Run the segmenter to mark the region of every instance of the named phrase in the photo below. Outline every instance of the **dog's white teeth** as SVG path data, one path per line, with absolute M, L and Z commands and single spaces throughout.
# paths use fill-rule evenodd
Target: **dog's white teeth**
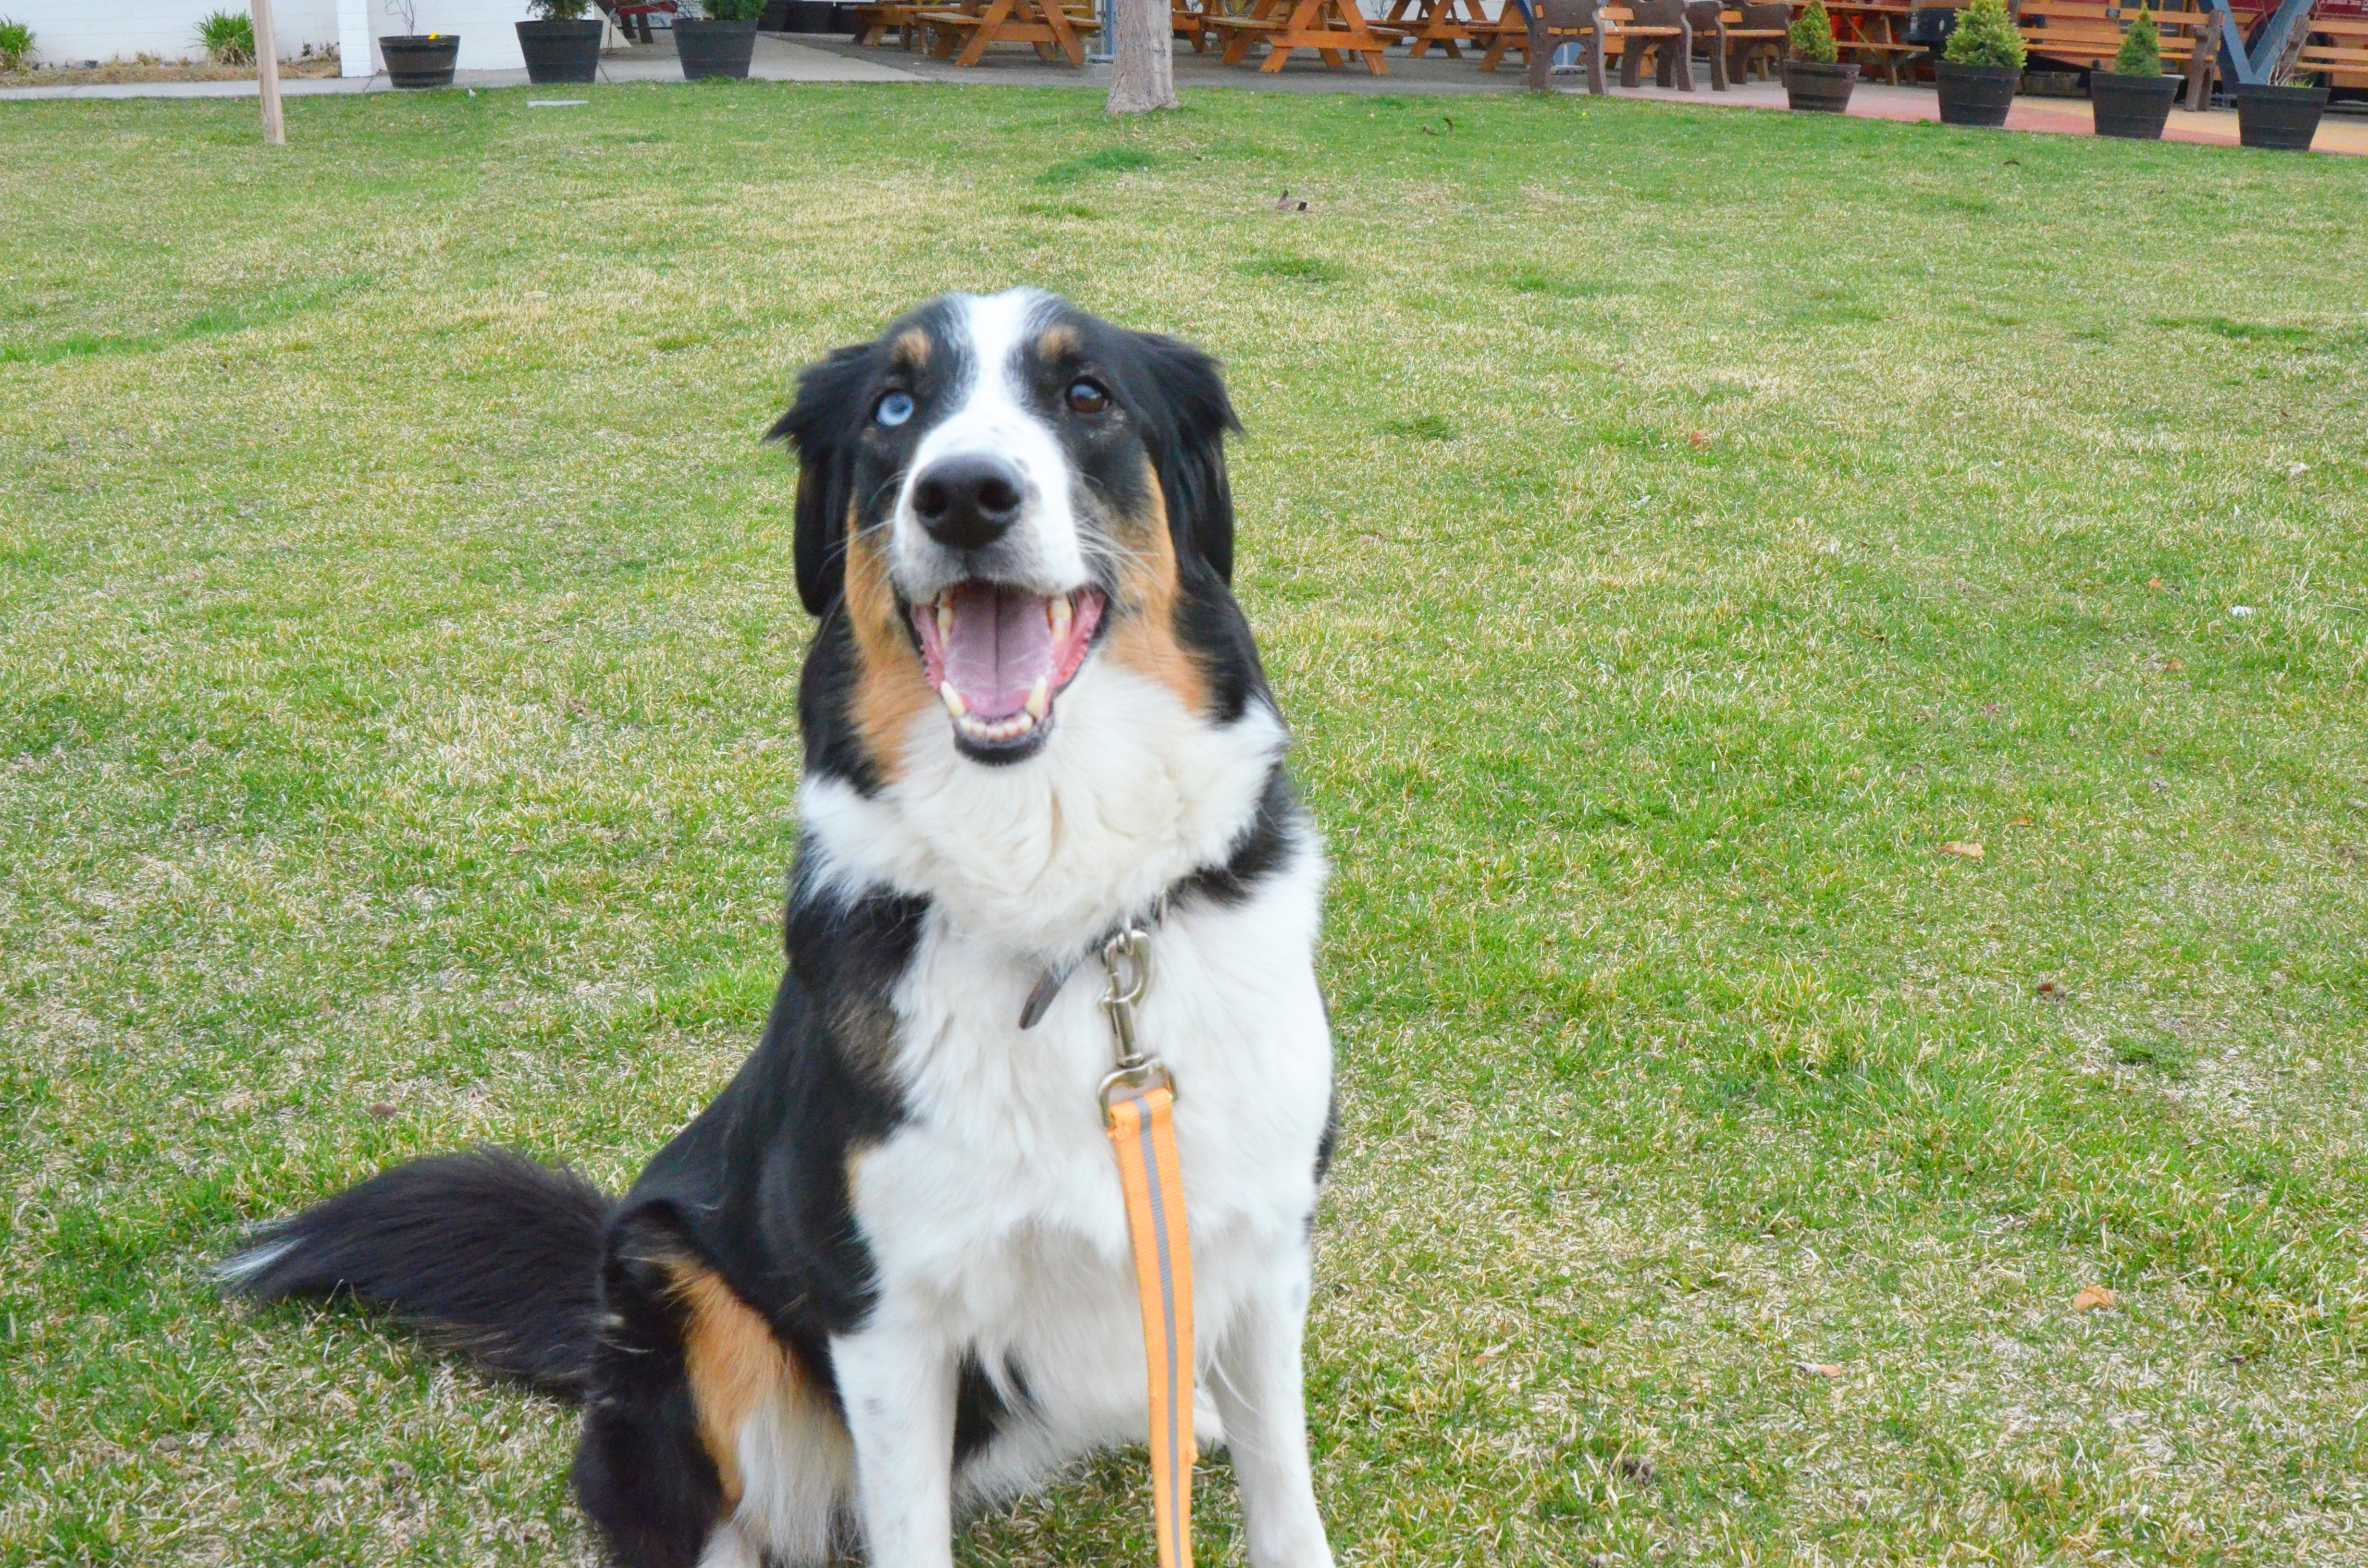
M 967 706 L 962 696 L 949 681 L 938 688 L 942 700 L 951 715 L 959 722 L 967 716 Z
M 936 622 L 941 640 L 950 641 L 954 624 L 954 613 L 951 604 L 941 597 L 936 607 Z
M 1072 605 L 1068 595 L 1054 596 L 1048 600 L 1047 613 L 1052 637 L 1057 642 L 1066 638 L 1072 623 Z
M 1024 706 L 1025 712 L 1034 720 L 1042 720 L 1049 709 L 1049 689 L 1047 678 L 1041 676 L 1031 688 Z
M 957 721 L 962 733 L 973 740 L 983 742 L 999 742 L 1016 739 L 1029 733 L 1037 726 L 1037 716 L 1024 710 L 999 721 L 988 722 L 973 716 L 962 716 Z

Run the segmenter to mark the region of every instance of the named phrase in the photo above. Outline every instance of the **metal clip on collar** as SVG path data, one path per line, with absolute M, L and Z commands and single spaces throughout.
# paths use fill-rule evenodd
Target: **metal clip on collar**
M 1136 1095 L 1155 1086 L 1166 1086 L 1173 1096 L 1176 1087 L 1160 1060 L 1142 1054 L 1136 1038 L 1134 1008 L 1146 992 L 1150 976 L 1148 936 L 1140 926 L 1129 926 L 1108 939 L 1100 949 L 1099 959 L 1107 978 L 1108 990 L 1100 1004 L 1109 1017 L 1116 1052 L 1116 1067 L 1100 1081 L 1099 1096 L 1106 1126 L 1114 1121 L 1112 1108 L 1121 1090 Z

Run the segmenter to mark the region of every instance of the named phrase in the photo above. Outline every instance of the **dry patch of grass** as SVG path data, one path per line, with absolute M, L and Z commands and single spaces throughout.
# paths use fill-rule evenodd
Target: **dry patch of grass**
M 51 66 L 0 73 L 0 88 L 192 82 L 256 81 L 256 67 L 249 65 L 225 65 L 208 61 L 165 61 L 143 56 L 132 61 L 112 60 L 91 66 Z M 280 61 L 279 69 L 281 79 L 315 79 L 337 76 L 341 64 L 335 52 L 319 56 L 306 55 Z

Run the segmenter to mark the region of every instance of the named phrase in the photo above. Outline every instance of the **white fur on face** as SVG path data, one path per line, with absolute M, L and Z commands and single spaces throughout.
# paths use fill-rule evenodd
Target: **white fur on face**
M 1063 593 L 1087 583 L 1073 466 L 1052 426 L 1030 406 L 1021 379 L 1022 357 L 1052 300 L 1039 290 L 1021 289 L 989 297 L 955 296 L 959 310 L 951 330 L 961 335 L 970 380 L 955 392 L 952 411 L 927 432 L 916 449 L 894 511 L 890 550 L 891 573 L 908 599 L 923 599 L 960 579 L 963 569 L 950 551 L 928 537 L 912 508 L 912 489 L 932 464 L 949 457 L 973 454 L 996 456 L 1015 464 L 1024 480 L 1022 515 L 1009 538 L 1007 579 L 1046 594 Z

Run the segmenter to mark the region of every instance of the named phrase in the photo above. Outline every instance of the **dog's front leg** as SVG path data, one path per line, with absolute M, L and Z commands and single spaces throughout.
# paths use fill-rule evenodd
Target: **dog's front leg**
M 951 1562 L 951 1490 L 957 1367 L 952 1350 L 933 1336 L 913 1329 L 876 1324 L 857 1335 L 832 1340 L 832 1358 L 855 1450 L 859 1508 L 870 1568 L 947 1568 Z
M 1329 1568 L 1333 1562 L 1315 1497 L 1305 1425 L 1301 1345 L 1309 1290 L 1310 1256 L 1303 1244 L 1274 1261 L 1235 1318 L 1216 1351 L 1212 1384 L 1241 1495 L 1249 1556 L 1254 1568 Z

